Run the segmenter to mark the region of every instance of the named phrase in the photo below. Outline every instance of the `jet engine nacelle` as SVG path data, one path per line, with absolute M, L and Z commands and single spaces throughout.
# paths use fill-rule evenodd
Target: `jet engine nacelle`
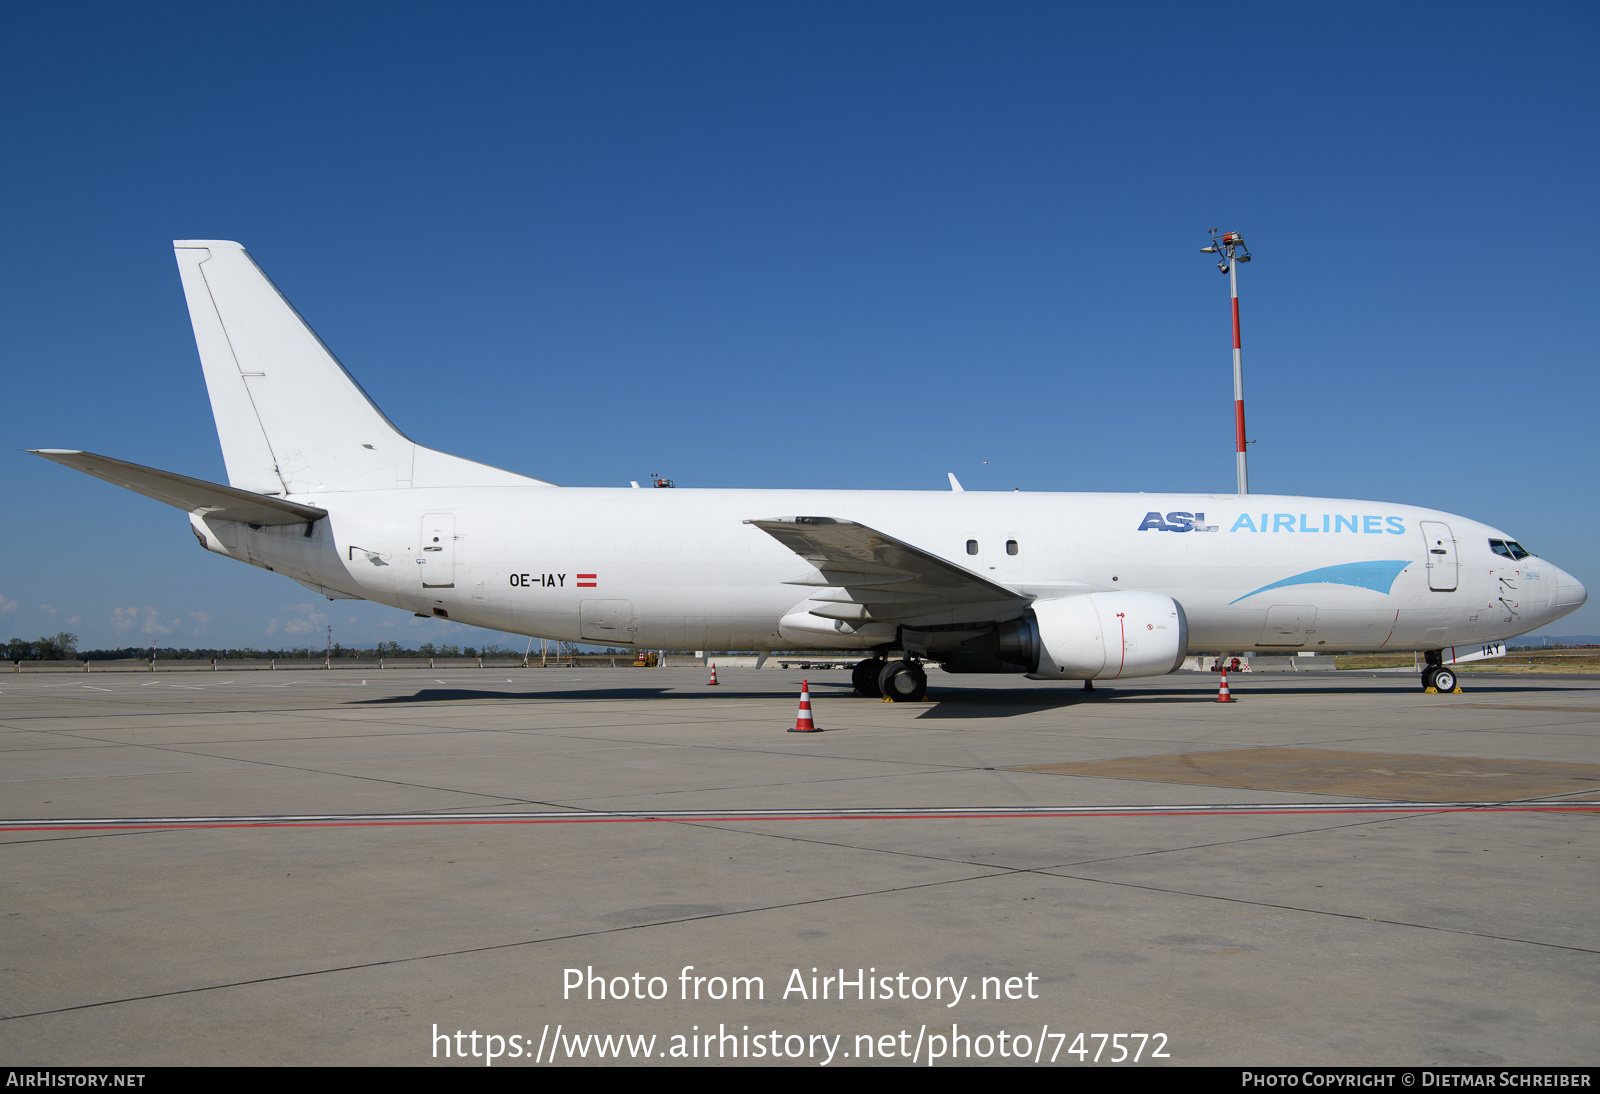
M 1181 605 L 1170 597 L 1149 591 L 1101 592 L 1033 603 L 1031 611 L 1038 657 L 1030 679 L 1110 679 L 1162 675 L 1175 671 L 1181 664 L 1187 650 L 1187 621 Z

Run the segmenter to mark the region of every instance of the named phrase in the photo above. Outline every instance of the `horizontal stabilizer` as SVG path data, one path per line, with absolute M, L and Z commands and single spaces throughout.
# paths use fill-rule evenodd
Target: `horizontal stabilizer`
M 297 578 L 290 578 L 307 589 L 330 600 L 346 599 L 351 600 L 360 600 L 364 598 L 345 592 L 327 587 L 308 581 Z
M 258 525 L 283 525 L 312 522 L 328 515 L 326 510 L 98 455 L 76 450 L 29 450 L 35 454 L 185 511 L 206 513 L 223 519 Z

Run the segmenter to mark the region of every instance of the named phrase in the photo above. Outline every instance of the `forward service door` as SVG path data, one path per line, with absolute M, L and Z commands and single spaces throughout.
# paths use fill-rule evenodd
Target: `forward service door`
M 1455 591 L 1458 586 L 1458 560 L 1455 541 L 1449 526 L 1441 522 L 1421 521 L 1420 527 L 1425 540 L 1426 560 L 1430 589 L 1436 591 Z

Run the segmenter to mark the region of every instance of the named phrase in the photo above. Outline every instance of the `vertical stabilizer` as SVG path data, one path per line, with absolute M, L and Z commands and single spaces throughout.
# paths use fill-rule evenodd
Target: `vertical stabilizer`
M 546 485 L 529 478 L 421 447 L 402 434 L 381 412 L 240 245 L 229 241 L 177 241 L 173 242 L 229 478 L 232 486 L 268 495 L 436 486 Z

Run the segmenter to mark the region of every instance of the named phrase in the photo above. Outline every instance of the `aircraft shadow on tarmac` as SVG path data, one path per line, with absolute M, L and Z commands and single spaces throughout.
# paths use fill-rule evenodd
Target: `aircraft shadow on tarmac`
M 494 700 L 513 701 L 547 700 L 568 701 L 597 700 L 611 701 L 624 700 L 679 699 L 695 697 L 690 695 L 672 694 L 675 690 L 667 687 L 632 687 L 628 688 L 600 688 L 576 690 L 539 690 L 517 691 L 446 688 L 423 689 L 412 694 L 388 696 L 357 701 L 357 705 L 374 705 Z M 746 698 L 773 698 L 773 693 L 748 693 L 730 692 L 725 694 Z
M 1058 686 L 1008 690 L 934 686 L 918 713 L 918 718 L 1002 718 L 1093 704 L 1184 705 L 1216 702 L 1216 689 L 1208 680 L 1189 687 L 1146 689 L 1126 683 L 1113 687 L 1103 684 L 1092 691 Z M 510 691 L 463 688 L 430 688 L 407 694 L 356 700 L 356 705 L 382 705 L 476 701 L 620 701 L 710 699 L 796 700 L 795 691 L 787 684 L 769 689 L 722 688 L 715 691 L 658 686 Z M 1374 679 L 1365 687 L 1350 681 L 1338 686 L 1276 686 L 1258 678 L 1234 685 L 1234 700 L 1246 704 L 1252 696 L 1326 696 L 1406 693 L 1416 689 L 1411 679 Z M 1551 692 L 1551 687 L 1497 680 L 1492 683 L 1471 681 L 1465 694 L 1483 696 Z M 832 705 L 836 702 L 865 703 L 877 701 L 855 696 L 848 682 L 820 681 L 811 685 L 813 699 Z M 1452 697 L 1441 697 L 1443 703 L 1453 702 Z
M 521 692 L 459 688 L 431 688 L 408 694 L 355 700 L 354 705 L 385 705 L 477 701 L 552 702 L 680 700 L 783 700 L 796 703 L 798 696 L 793 689 L 755 690 L 720 689 L 712 693 L 660 687 L 537 690 Z M 1114 699 L 1110 691 L 1087 692 L 1042 688 L 1003 692 L 944 689 L 930 693 L 926 701 L 914 704 L 918 717 L 999 718 Z M 812 699 L 833 711 L 882 701 L 856 696 L 848 683 L 836 690 L 812 685 Z M 1214 694 L 1143 693 L 1136 697 L 1165 703 L 1211 701 Z M 1136 696 L 1124 693 L 1125 700 Z
M 1137 684 L 1126 683 L 1113 687 L 1102 684 L 1092 691 L 1055 687 L 998 690 L 943 687 L 929 690 L 927 708 L 919 718 L 965 718 L 1010 717 L 1033 712 L 1095 704 L 1152 706 L 1210 704 L 1217 703 L 1217 686 L 1208 680 L 1184 688 L 1141 689 Z M 1247 704 L 1252 697 L 1287 697 L 1421 694 L 1416 684 L 1409 677 L 1401 680 L 1379 678 L 1366 685 L 1346 683 L 1342 686 L 1276 686 L 1258 678 L 1231 688 L 1235 702 Z M 1489 696 L 1528 693 L 1550 694 L 1552 688 L 1495 681 L 1492 685 L 1476 682 L 1464 686 L 1464 695 L 1435 697 L 1444 705 L 1458 705 L 1470 695 Z

